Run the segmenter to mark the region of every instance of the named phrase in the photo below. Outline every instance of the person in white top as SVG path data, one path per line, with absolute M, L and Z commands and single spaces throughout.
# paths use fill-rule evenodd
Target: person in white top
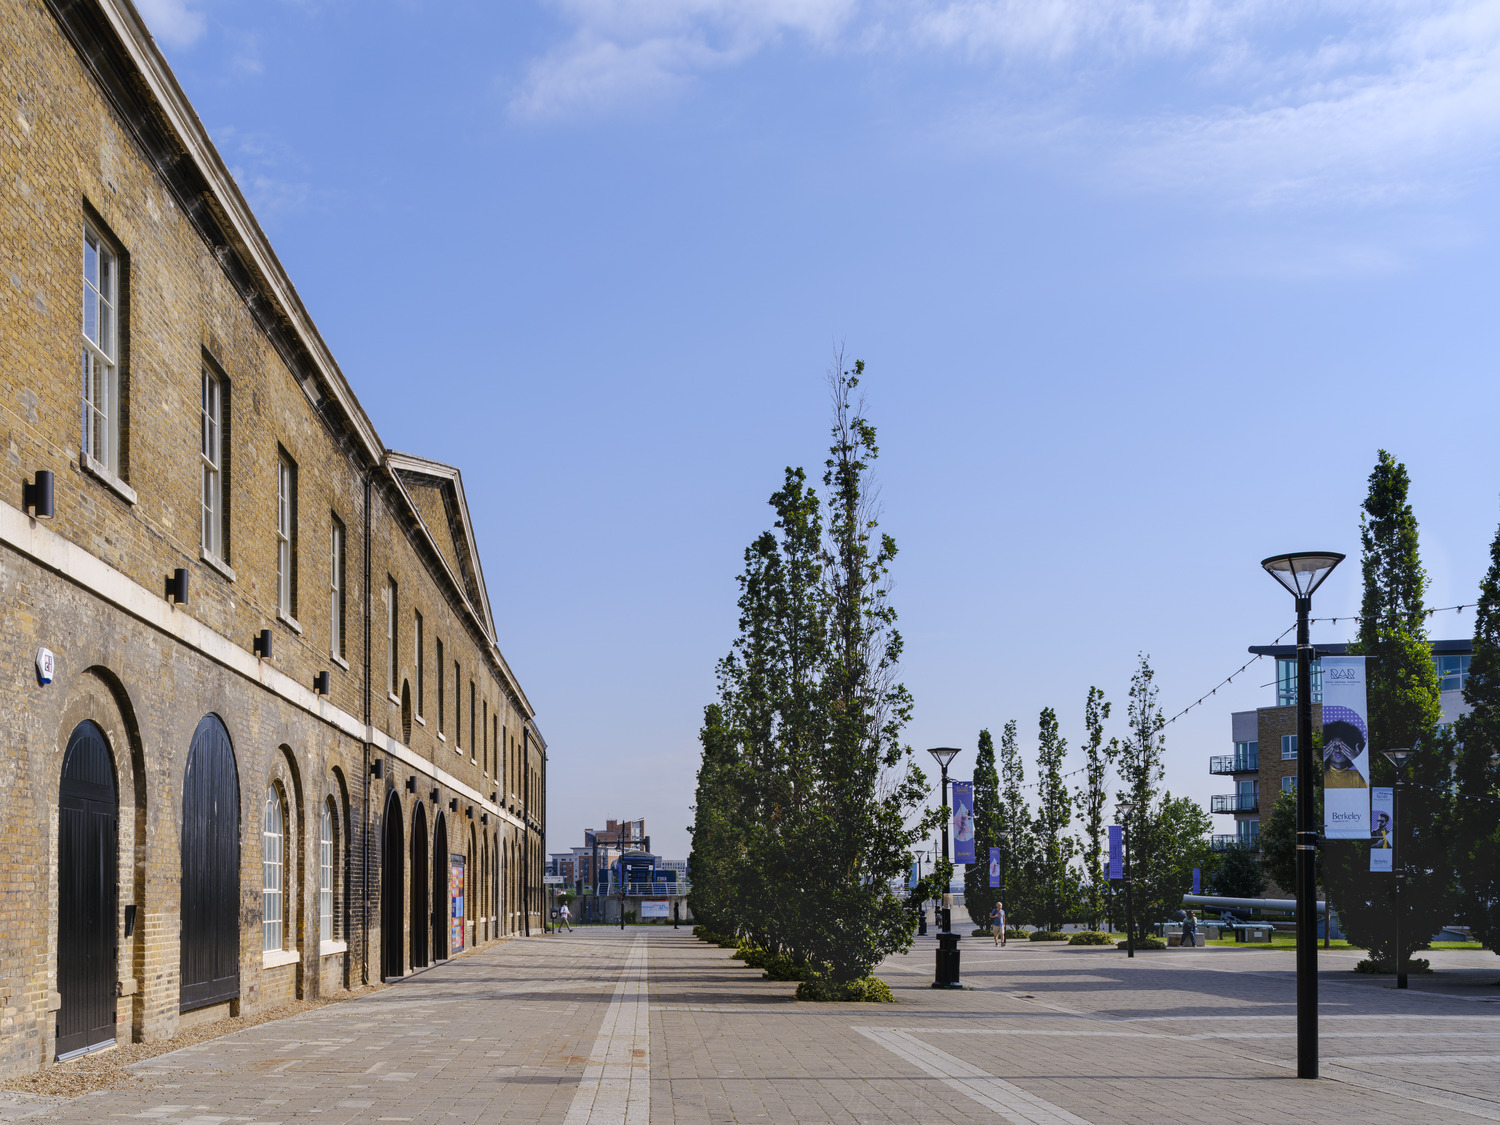
M 566 901 L 564 901 L 559 912 L 560 920 L 569 932 L 571 932 L 570 917 L 570 910 Z

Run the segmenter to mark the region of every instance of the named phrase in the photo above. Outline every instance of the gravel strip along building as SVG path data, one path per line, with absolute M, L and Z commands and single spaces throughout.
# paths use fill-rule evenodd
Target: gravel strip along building
M 118 1042 L 163 1039 L 182 1026 L 381 980 L 542 925 L 547 751 L 525 693 L 501 652 L 458 468 L 386 449 L 129 0 L 0 0 L 0 382 L 0 638 L 0 785 L 6 796 L 0 843 L 0 1074 L 21 1073 Z

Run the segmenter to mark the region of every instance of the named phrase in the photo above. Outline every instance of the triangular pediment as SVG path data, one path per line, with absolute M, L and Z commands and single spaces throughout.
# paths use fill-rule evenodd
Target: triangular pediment
M 494 639 L 494 626 L 459 469 L 427 459 L 391 451 L 387 456 L 392 475 L 410 502 L 433 547 L 462 590 L 467 601 L 486 626 L 489 636 Z

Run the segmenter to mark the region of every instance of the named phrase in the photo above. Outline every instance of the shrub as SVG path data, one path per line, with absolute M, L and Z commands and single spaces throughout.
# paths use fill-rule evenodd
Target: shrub
M 1082 931 L 1072 935 L 1069 940 L 1069 945 L 1080 946 L 1102 946 L 1111 944 L 1112 938 L 1108 933 L 1096 931 Z
M 811 972 L 806 965 L 797 963 L 784 953 L 765 956 L 762 967 L 764 968 L 763 979 L 775 981 L 806 981 Z
M 870 976 L 839 985 L 818 977 L 804 980 L 797 988 L 796 995 L 797 1000 L 812 1001 L 874 1002 L 893 1003 L 895 999 L 888 985 L 877 977 Z
M 992 928 L 988 927 L 974 929 L 971 934 L 972 938 L 987 937 L 992 937 L 993 933 Z
M 1068 940 L 1068 935 L 1061 932 L 1051 931 L 1043 931 L 1039 930 L 1031 932 L 1028 936 L 1029 940 L 1035 942 L 1045 942 L 1064 941 Z
M 1135 941 L 1134 948 L 1140 950 L 1163 949 L 1167 948 L 1165 940 L 1154 935 L 1145 935 Z M 1127 947 L 1127 943 L 1124 939 L 1116 943 L 1117 948 L 1124 951 Z
M 1355 965 L 1355 972 L 1380 975 L 1395 975 L 1396 969 L 1392 958 L 1379 959 L 1365 958 Z M 1427 974 L 1433 972 L 1428 959 L 1408 957 L 1407 962 L 1407 974 Z
M 717 945 L 722 948 L 728 948 L 735 949 L 739 948 L 740 942 L 737 937 L 728 935 L 718 935 Z

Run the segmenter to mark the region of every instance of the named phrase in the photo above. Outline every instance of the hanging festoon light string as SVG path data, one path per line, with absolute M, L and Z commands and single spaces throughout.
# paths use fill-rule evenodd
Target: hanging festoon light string
M 1411 782 L 1405 782 L 1405 787 L 1425 790 L 1426 791 L 1468 800 L 1476 800 L 1487 803 L 1500 805 L 1500 797 L 1467 793 L 1454 789 L 1448 789 Z
M 1465 603 L 1459 605 L 1444 607 L 1425 607 L 1422 612 L 1425 616 L 1430 617 L 1439 612 L 1451 612 L 1455 611 L 1461 613 L 1467 608 L 1473 608 L 1477 603 Z M 1336 624 L 1340 621 L 1360 622 L 1364 619 L 1361 615 L 1348 615 L 1350 616 L 1327 618 L 1310 618 L 1311 623 L 1331 623 Z
M 1163 727 L 1169 725 L 1215 696 L 1218 690 L 1232 683 L 1234 679 L 1242 674 L 1261 659 L 1263 655 L 1256 655 L 1222 680 L 1196 701 L 1170 717 L 1163 723 Z M 1297 627 L 1295 623 L 1271 642 L 1272 646 L 1278 643 Z

